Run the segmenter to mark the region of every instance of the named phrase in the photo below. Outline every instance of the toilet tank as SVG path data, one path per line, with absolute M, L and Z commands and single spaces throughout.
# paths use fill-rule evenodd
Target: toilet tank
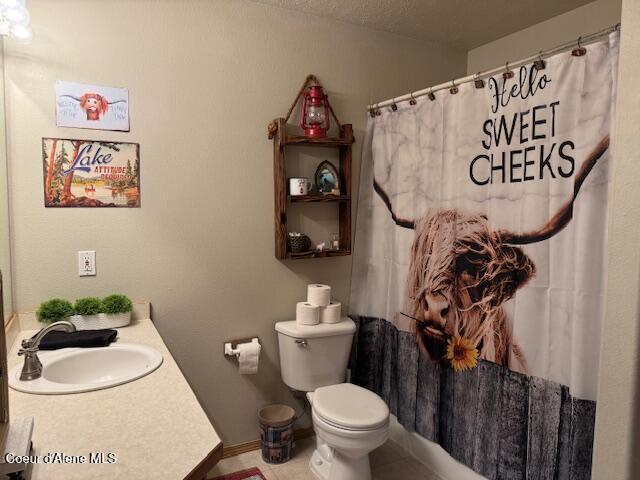
M 344 382 L 354 334 L 356 329 L 355 323 L 350 318 L 344 318 L 341 322 L 333 324 L 322 324 L 311 326 L 299 325 L 294 321 L 278 322 L 275 326 L 278 336 L 281 375 L 284 383 L 292 389 L 307 392 L 311 392 L 320 387 Z

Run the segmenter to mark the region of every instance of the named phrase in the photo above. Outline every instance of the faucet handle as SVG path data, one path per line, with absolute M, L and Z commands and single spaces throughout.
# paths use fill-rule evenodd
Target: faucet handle
M 35 353 L 36 349 L 35 351 L 31 346 L 26 346 L 23 340 L 22 348 L 19 349 L 17 353 L 18 356 L 23 356 L 23 355 Z

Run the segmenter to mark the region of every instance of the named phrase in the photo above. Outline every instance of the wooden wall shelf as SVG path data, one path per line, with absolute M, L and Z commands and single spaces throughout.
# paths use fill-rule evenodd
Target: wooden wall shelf
M 273 136 L 274 156 L 274 184 L 275 206 L 274 212 L 275 232 L 275 256 L 279 259 L 286 259 L 323 258 L 337 256 L 351 255 L 351 220 L 352 146 L 354 141 L 352 125 L 344 124 L 340 126 L 340 137 L 326 138 L 312 138 L 303 136 L 287 135 L 286 130 L 286 119 L 278 118 L 272 123 L 275 131 Z M 286 146 L 298 146 L 339 148 L 339 172 L 341 184 L 341 195 L 326 195 L 316 194 L 301 196 L 288 196 L 287 191 L 286 156 Z M 287 211 L 289 203 L 327 203 L 338 202 L 339 238 L 339 250 L 329 250 L 321 252 L 309 252 L 301 254 L 292 254 L 287 251 Z
M 284 143 L 286 145 L 315 146 L 326 147 L 339 147 L 343 146 L 346 147 L 351 145 L 354 141 L 353 136 L 342 138 L 314 138 L 303 136 L 296 136 L 286 135 Z
M 351 250 L 329 250 L 320 252 L 316 251 L 312 251 L 300 253 L 288 253 L 286 258 L 293 259 L 320 258 L 334 257 L 341 256 L 346 256 L 351 255 Z
M 350 201 L 351 197 L 347 195 L 332 195 L 314 194 L 309 195 L 305 195 L 289 196 L 289 200 L 294 203 L 303 203 L 318 202 L 322 203 L 329 202 L 343 202 Z

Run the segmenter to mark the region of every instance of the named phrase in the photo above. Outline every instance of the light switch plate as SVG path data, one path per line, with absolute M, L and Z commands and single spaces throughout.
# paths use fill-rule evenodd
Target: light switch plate
M 96 260 L 95 251 L 78 251 L 78 272 L 79 276 L 96 276 Z

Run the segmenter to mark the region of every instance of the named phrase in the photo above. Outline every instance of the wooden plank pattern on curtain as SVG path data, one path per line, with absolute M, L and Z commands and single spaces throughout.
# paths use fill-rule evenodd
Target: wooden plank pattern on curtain
M 383 351 L 382 380 L 381 390 L 379 394 L 389 407 L 392 414 L 398 416 L 398 389 L 397 385 L 398 377 L 398 331 L 391 323 L 386 322 L 384 329 L 384 343 L 382 347 Z
M 529 409 L 529 424 L 527 457 L 528 461 L 527 469 L 528 473 L 527 480 L 554 480 L 555 476 L 556 459 L 558 448 L 558 441 L 560 422 L 562 394 L 561 385 L 535 377 L 531 377 L 529 395 L 530 404 Z
M 496 364 L 482 361 L 478 367 L 479 382 L 478 387 L 478 401 L 476 415 L 476 428 L 473 446 L 474 457 L 471 466 L 477 472 L 492 480 L 497 480 L 497 471 L 500 427 L 502 420 L 500 413 L 502 409 L 502 397 L 501 393 L 503 388 L 504 369 Z
M 595 415 L 595 402 L 572 398 L 567 387 L 546 380 L 517 373 L 497 364 L 480 360 L 477 369 L 456 373 L 451 368 L 420 353 L 413 334 L 397 330 L 393 324 L 382 319 L 351 316 L 357 325 L 350 362 L 351 381 L 377 393 L 385 400 L 400 423 L 409 431 L 415 431 L 425 439 L 438 443 L 455 458 L 490 480 L 589 480 L 591 473 L 591 461 Z
M 555 480 L 562 480 L 570 478 L 571 453 L 571 426 L 572 404 L 572 400 L 568 387 L 562 385 L 561 392 L 560 425 L 558 436 L 558 448 Z
M 396 382 L 398 390 L 398 412 L 397 417 L 399 422 L 409 431 L 415 431 L 417 387 L 417 380 L 419 352 L 414 335 L 407 332 L 398 331 L 398 359 L 397 378 Z
M 416 408 L 416 432 L 428 440 L 435 442 L 439 442 L 440 435 L 439 430 L 439 408 L 440 390 L 441 386 L 440 382 L 441 370 L 440 363 L 433 361 L 424 355 L 419 355 L 418 364 L 418 378 Z
M 375 392 L 380 393 L 382 362 L 383 357 L 382 352 L 384 325 L 385 324 L 376 319 L 363 319 L 357 323 L 357 328 L 354 338 L 357 354 L 351 358 L 356 364 L 356 368 L 352 368 L 352 383 L 356 384 Z
M 529 380 L 526 376 L 506 369 L 503 381 L 501 417 L 499 436 L 498 470 L 497 475 L 499 479 L 510 480 L 520 480 L 526 478 L 527 444 L 527 432 Z

